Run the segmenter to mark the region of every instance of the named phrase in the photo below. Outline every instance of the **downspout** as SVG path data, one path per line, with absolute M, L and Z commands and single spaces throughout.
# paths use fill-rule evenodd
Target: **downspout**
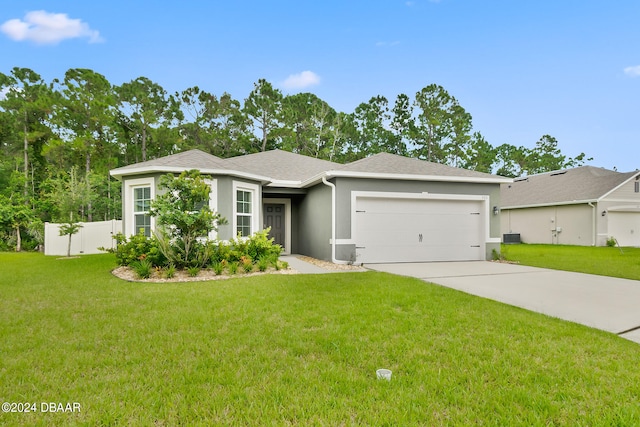
M 325 176 L 322 176 L 322 182 L 331 188 L 331 243 L 331 261 L 336 264 L 349 264 L 349 261 L 341 260 L 336 259 L 335 253 L 336 229 L 336 214 L 335 210 L 336 204 L 336 189 L 335 184 L 331 183 L 327 181 Z
M 592 202 L 588 202 L 588 204 L 592 209 L 592 245 L 590 246 L 596 246 L 596 230 L 597 232 L 596 223 L 597 218 L 596 213 L 596 206 L 594 206 Z

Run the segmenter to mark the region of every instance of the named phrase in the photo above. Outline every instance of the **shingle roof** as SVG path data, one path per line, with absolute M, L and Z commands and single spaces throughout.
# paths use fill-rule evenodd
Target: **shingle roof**
M 513 207 L 539 205 L 547 205 L 577 201 L 593 201 L 602 197 L 626 181 L 639 173 L 638 171 L 622 173 L 592 166 L 584 166 L 576 168 L 539 174 L 515 179 L 513 183 L 501 185 L 501 206 L 506 207 Z
M 485 173 L 453 167 L 445 165 L 388 153 L 379 153 L 371 156 L 342 166 L 340 170 L 347 171 L 377 173 L 383 173 L 402 174 L 432 176 L 471 177 L 472 178 L 495 178 L 498 176 Z
M 226 168 L 225 160 L 197 149 L 191 150 L 171 155 L 143 162 L 133 164 L 115 169 L 111 173 L 150 167 L 172 167 L 194 169 L 222 169 Z
M 336 176 L 342 173 L 369 174 L 369 176 L 383 173 L 386 177 L 414 175 L 420 178 L 426 176 L 460 178 L 473 180 L 480 179 L 500 180 L 504 183 L 505 178 L 489 174 L 467 170 L 386 153 L 380 153 L 345 165 L 285 151 L 279 149 L 224 159 L 223 159 L 196 149 L 111 170 L 111 175 L 117 176 L 130 175 L 149 172 L 174 171 L 178 169 L 192 169 L 225 171 L 232 175 L 257 177 L 265 182 L 276 181 L 273 185 L 296 185 L 313 181 L 326 171 Z
M 324 160 L 276 149 L 269 151 L 234 157 L 226 160 L 229 168 L 251 173 L 270 177 L 276 180 L 289 181 L 303 181 L 312 177 L 322 172 L 340 167 L 340 164 Z

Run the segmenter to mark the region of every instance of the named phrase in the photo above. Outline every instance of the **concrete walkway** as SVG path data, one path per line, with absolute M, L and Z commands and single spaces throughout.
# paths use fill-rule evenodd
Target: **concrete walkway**
M 537 268 L 510 264 L 478 261 L 479 262 L 455 262 L 372 264 L 365 265 L 370 269 L 419 278 L 426 281 L 566 320 L 614 333 L 633 341 L 640 343 L 640 281 Z
M 344 266 L 328 263 L 326 268 L 324 268 L 306 261 L 299 257 L 302 255 L 282 255 L 279 260 L 289 262 L 289 267 L 303 274 L 314 274 L 337 273 L 352 273 L 360 271 L 367 271 L 367 269 L 363 267 L 349 266 Z
M 322 274 L 332 272 L 328 270 L 307 262 L 300 259 L 295 255 L 280 255 L 280 260 L 288 263 L 291 268 L 303 274 Z

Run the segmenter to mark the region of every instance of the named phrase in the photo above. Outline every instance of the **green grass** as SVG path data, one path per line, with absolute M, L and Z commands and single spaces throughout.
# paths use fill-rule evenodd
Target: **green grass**
M 79 402 L 81 413 L 0 413 L 0 425 L 398 425 L 541 425 L 640 425 L 640 375 L 637 344 L 607 333 L 544 316 L 408 278 L 372 272 L 325 275 L 275 275 L 210 282 L 163 284 L 123 282 L 108 273 L 116 265 L 112 255 L 86 256 L 77 259 L 59 260 L 35 254 L 0 254 L 0 402 Z M 376 380 L 375 369 L 384 367 L 394 371 L 391 382 Z
M 502 254 L 507 260 L 516 261 L 523 265 L 609 276 L 636 280 L 640 280 L 640 248 L 593 247 L 581 246 L 523 244 L 517 245 L 502 245 Z

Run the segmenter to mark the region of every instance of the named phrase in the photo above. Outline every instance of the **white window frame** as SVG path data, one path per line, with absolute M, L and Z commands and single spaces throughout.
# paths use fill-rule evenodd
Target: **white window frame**
M 146 178 L 142 178 L 127 180 L 127 184 L 125 192 L 125 212 L 127 212 L 125 227 L 126 225 L 125 235 L 130 236 L 137 234 L 138 232 L 135 228 L 135 221 L 137 213 L 135 211 L 134 199 L 135 189 L 148 187 L 150 190 L 150 199 L 154 200 L 156 195 L 155 186 L 155 181 L 153 177 L 148 177 Z M 155 229 L 155 218 L 150 215 L 150 231 L 152 236 Z
M 251 201 L 251 212 L 248 216 L 251 218 L 250 235 L 254 233 L 260 229 L 260 213 L 261 199 L 258 185 L 237 181 L 232 181 L 232 203 L 233 207 L 232 222 L 233 237 L 237 237 L 237 219 L 238 215 L 237 208 L 237 192 L 240 191 L 250 192 L 252 194 Z

